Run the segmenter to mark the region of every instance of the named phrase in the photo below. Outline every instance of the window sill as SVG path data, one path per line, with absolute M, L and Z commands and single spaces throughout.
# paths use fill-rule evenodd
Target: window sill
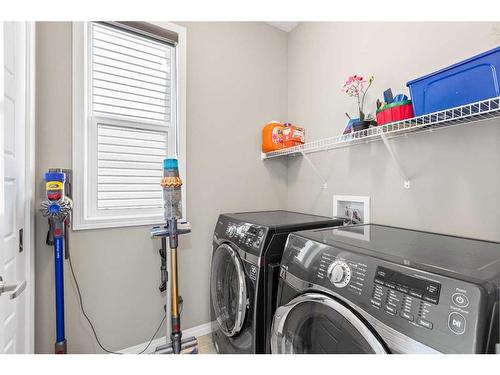
M 131 218 L 127 219 L 123 218 L 117 219 L 104 218 L 100 219 L 96 218 L 83 220 L 80 222 L 76 220 L 73 220 L 72 227 L 73 231 L 87 230 L 98 229 L 107 229 L 125 227 L 133 227 L 144 226 L 159 225 L 166 222 L 162 215 L 157 217 L 139 218 Z

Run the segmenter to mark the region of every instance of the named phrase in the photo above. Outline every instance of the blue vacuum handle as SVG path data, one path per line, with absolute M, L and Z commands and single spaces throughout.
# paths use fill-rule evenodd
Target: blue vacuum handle
M 63 270 L 64 254 L 64 240 L 63 236 L 58 236 L 54 238 L 54 249 L 55 271 L 55 291 L 56 313 L 56 345 L 55 343 L 56 353 L 66 353 L 65 325 L 64 308 L 64 274 Z

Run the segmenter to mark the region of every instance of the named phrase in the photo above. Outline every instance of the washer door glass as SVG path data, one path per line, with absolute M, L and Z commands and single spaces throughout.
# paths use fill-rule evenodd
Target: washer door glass
M 336 300 L 321 294 L 309 293 L 297 297 L 289 303 L 277 309 L 273 323 L 271 341 L 271 348 L 273 353 L 314 353 L 353 354 L 386 353 L 384 346 L 378 338 L 362 320 L 348 307 Z
M 216 249 L 212 260 L 211 283 L 211 295 L 213 308 L 215 312 L 217 321 L 222 331 L 228 336 L 233 336 L 240 332 L 244 322 L 247 306 L 247 294 L 244 269 L 240 259 L 236 251 L 228 245 L 224 244 Z

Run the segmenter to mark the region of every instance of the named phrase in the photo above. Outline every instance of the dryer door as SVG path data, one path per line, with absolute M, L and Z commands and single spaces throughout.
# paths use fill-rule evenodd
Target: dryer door
M 222 331 L 228 336 L 233 336 L 239 333 L 243 325 L 247 308 L 247 293 L 244 268 L 237 252 L 230 246 L 226 244 L 222 244 L 216 250 L 213 255 L 212 261 L 211 280 L 211 293 L 212 305 L 216 315 L 216 319 Z
M 308 293 L 295 298 L 287 304 L 278 308 L 274 318 L 271 339 L 271 347 L 272 353 L 319 353 L 342 354 L 387 353 L 383 344 L 373 331 L 348 307 L 333 298 L 317 293 Z

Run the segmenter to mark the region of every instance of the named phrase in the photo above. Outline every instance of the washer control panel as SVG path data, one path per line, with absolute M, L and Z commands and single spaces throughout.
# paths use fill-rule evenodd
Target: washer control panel
M 396 270 L 391 267 L 377 266 L 373 280 L 373 287 L 370 299 L 371 314 L 386 320 L 390 315 L 392 324 L 397 324 L 402 330 L 431 343 L 443 344 L 445 349 L 439 348 L 444 352 L 451 352 L 462 353 L 475 352 L 478 348 L 473 347 L 477 341 L 475 337 L 478 331 L 478 311 L 481 305 L 479 289 L 474 285 L 434 275 L 426 275 L 420 272 L 411 271 L 407 273 Z
M 332 286 L 336 289 L 342 289 L 360 296 L 365 288 L 365 283 L 367 272 L 367 264 L 362 262 L 357 261 L 333 254 L 333 253 L 324 251 L 321 255 L 319 262 L 317 273 L 317 277 L 319 281 L 328 280 L 326 284 L 330 287 Z
M 242 245 L 254 248 L 259 248 L 262 243 L 264 239 L 265 233 L 265 228 L 257 225 L 246 223 L 234 223 L 228 222 L 226 228 L 225 233 L 228 238 L 241 245 Z
M 440 283 L 427 280 L 420 278 L 409 276 L 403 273 L 383 267 L 377 267 L 374 283 L 388 287 L 388 288 L 397 290 L 400 292 L 418 299 L 426 301 L 436 305 L 439 303 L 439 299 L 441 287 Z
M 411 276 L 405 274 L 391 269 L 379 266 L 376 270 L 374 281 L 374 285 L 370 302 L 375 308 L 383 308 L 388 314 L 399 317 L 410 322 L 414 322 L 418 325 L 427 329 L 432 330 L 434 327 L 431 305 L 436 305 L 439 303 L 441 284 L 437 282 Z M 384 287 L 388 289 L 384 292 Z

